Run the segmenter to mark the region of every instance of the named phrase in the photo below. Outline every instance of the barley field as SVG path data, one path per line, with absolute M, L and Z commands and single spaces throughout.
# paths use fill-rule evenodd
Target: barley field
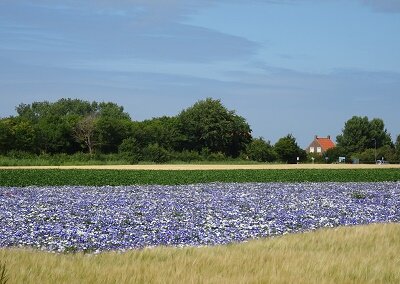
M 98 254 L 59 254 L 21 249 L 0 249 L 0 260 L 5 262 L 10 283 L 172 283 L 400 283 L 400 255 L 400 224 L 375 224 L 366 226 L 344 227 L 332 229 L 322 229 L 314 232 L 288 235 L 272 238 L 252 241 L 245 243 L 211 247 L 187 248 L 175 248 L 161 247 L 130 251 L 122 253 L 110 252 Z

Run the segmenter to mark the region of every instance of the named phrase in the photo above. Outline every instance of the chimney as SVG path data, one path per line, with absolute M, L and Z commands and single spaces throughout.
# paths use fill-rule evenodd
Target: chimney
M 331 136 L 329 135 L 326 137 L 329 139 L 331 139 Z

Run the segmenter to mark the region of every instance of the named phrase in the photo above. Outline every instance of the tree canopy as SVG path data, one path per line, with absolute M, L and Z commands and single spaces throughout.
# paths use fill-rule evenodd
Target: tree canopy
M 342 148 L 349 153 L 356 152 L 361 152 L 369 148 L 375 148 L 375 142 L 377 148 L 387 145 L 392 145 L 391 138 L 384 126 L 383 120 L 375 118 L 369 121 L 367 116 L 363 117 L 354 116 L 346 122 L 343 130 L 342 134 L 337 136 L 337 145 Z
M 303 163 L 308 156 L 298 145 L 294 136 L 290 134 L 281 138 L 273 145 L 262 138 L 252 138 L 251 129 L 245 118 L 226 108 L 220 100 L 208 98 L 198 101 L 175 116 L 165 116 L 139 121 L 133 120 L 123 107 L 111 102 L 92 102 L 76 99 L 63 99 L 53 102 L 34 102 L 30 104 L 21 104 L 16 107 L 16 115 L 0 119 L 0 155 L 22 156 L 26 153 L 34 155 L 73 154 L 82 155 L 115 154 L 131 163 L 135 163 L 145 160 L 159 163 L 171 160 L 191 162 L 205 160 L 217 161 L 239 157 L 260 162 L 272 162 L 297 163 L 297 156 Z M 317 162 L 337 161 L 338 157 L 346 157 L 347 162 L 356 157 L 365 162 L 374 162 L 375 158 L 390 160 L 400 160 L 400 134 L 393 144 L 382 119 L 376 118 L 370 120 L 366 117 L 354 116 L 345 123 L 342 133 L 337 136 L 337 147 L 331 149 L 317 160 Z
M 274 146 L 275 150 L 278 155 L 279 159 L 283 162 L 290 163 L 297 163 L 297 159 L 298 157 L 300 162 L 305 160 L 307 156 L 305 150 L 301 149 L 298 145 L 295 138 L 290 134 L 288 134 L 288 135 L 279 139 Z
M 246 150 L 247 156 L 250 160 L 252 160 L 260 162 L 272 162 L 276 160 L 277 159 L 277 155 L 275 151 L 269 141 L 266 141 L 262 138 L 256 138 L 250 143 L 248 145 Z
M 4 154 L 13 151 L 21 151 L 38 154 L 45 153 L 52 154 L 61 153 L 72 154 L 82 151 L 90 153 L 124 153 L 125 157 L 129 153 L 130 160 L 135 161 L 141 158 L 146 158 L 158 161 L 163 161 L 167 159 L 166 152 L 176 152 L 187 153 L 186 157 L 196 157 L 195 152 L 199 153 L 203 152 L 208 154 L 219 153 L 227 157 L 237 157 L 251 141 L 251 130 L 245 119 L 226 109 L 219 100 L 208 99 L 199 101 L 176 116 L 155 118 L 143 121 L 133 121 L 129 115 L 124 111 L 123 107 L 111 102 L 91 102 L 75 99 L 62 99 L 55 102 L 35 102 L 31 104 L 21 104 L 16 107 L 17 116 L 0 119 L 0 153 Z M 132 147 L 132 152 L 127 148 Z M 137 153 L 139 148 L 142 153 Z
M 204 148 L 208 149 L 212 152 L 220 152 L 230 156 L 237 157 L 241 150 L 245 149 L 246 145 L 251 141 L 251 129 L 243 117 L 236 115 L 234 111 L 230 111 L 225 108 L 220 101 L 209 98 L 197 102 L 192 106 L 182 111 L 178 116 L 178 129 L 183 135 L 182 147 L 186 150 L 193 150 L 200 151 Z

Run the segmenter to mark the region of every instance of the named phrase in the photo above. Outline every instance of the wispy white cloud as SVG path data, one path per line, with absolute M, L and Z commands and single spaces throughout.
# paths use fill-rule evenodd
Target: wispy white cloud
M 174 0 L 166 1 L 122 0 L 110 2 L 106 1 L 88 1 L 84 3 L 80 1 L 64 1 L 62 6 L 51 1 L 31 1 L 25 0 L 24 4 L 3 6 L 4 18 L 0 23 L 23 25 L 29 28 L 0 28 L 0 33 L 7 34 L 7 47 L 3 44 L 0 48 L 20 50 L 22 45 L 26 50 L 36 51 L 42 47 L 42 51 L 49 51 L 62 52 L 67 48 L 72 51 L 81 50 L 82 56 L 93 58 L 107 58 L 118 53 L 118 61 L 122 58 L 130 59 L 134 58 L 147 59 L 155 61 L 176 61 L 202 62 L 219 61 L 234 58 L 248 57 L 257 52 L 259 45 L 245 38 L 231 35 L 214 30 L 181 23 L 180 18 L 193 12 L 208 3 L 200 4 L 196 1 L 188 1 Z M 65 41 L 64 46 L 56 47 L 60 40 Z M 70 54 L 63 54 L 64 58 L 69 59 Z

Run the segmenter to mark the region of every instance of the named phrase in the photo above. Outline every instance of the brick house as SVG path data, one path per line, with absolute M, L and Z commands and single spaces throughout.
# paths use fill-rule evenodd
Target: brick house
M 328 149 L 335 147 L 335 145 L 334 143 L 329 135 L 326 137 L 318 137 L 316 134 L 314 138 L 314 139 L 311 143 L 306 149 L 306 152 L 309 153 L 313 154 L 314 153 L 320 155 L 324 154 Z

